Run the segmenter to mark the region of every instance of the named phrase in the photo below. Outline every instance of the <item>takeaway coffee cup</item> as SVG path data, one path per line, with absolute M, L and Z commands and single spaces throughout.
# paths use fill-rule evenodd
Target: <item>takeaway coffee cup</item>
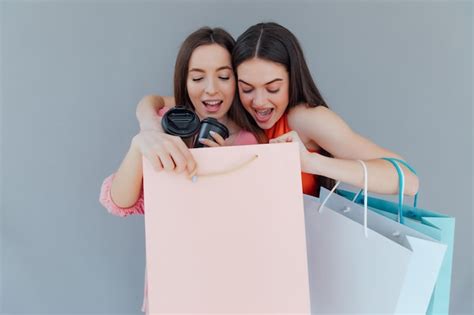
M 198 116 L 192 111 L 178 106 L 166 112 L 163 117 L 161 122 L 165 133 L 172 135 L 181 137 L 186 144 L 192 143 L 192 141 L 194 136 L 198 131 L 201 125 Z
M 214 131 L 225 139 L 229 137 L 229 132 L 226 126 L 219 122 L 214 118 L 209 117 L 204 119 L 201 122 L 201 126 L 199 131 L 198 136 L 195 141 L 193 147 L 196 148 L 205 147 L 205 145 L 199 142 L 199 139 L 209 139 L 213 141 L 215 141 L 210 134 L 210 131 Z

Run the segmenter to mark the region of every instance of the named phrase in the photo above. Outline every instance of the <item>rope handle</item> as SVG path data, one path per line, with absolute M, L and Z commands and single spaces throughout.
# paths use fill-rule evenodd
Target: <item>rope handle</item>
M 368 172 L 367 167 L 364 161 L 360 160 L 357 160 L 361 165 L 363 169 L 364 177 L 364 189 L 363 187 L 364 195 L 364 220 L 363 224 L 364 230 L 364 235 L 367 239 L 368 237 L 368 224 L 367 220 L 368 212 L 367 198 L 368 192 L 367 194 L 368 188 Z M 321 213 L 323 208 L 326 204 L 330 197 L 334 192 L 341 182 L 339 181 L 338 180 L 332 189 L 320 205 L 317 212 Z M 349 206 L 344 208 L 343 212 L 347 212 L 351 210 Z
M 193 183 L 197 182 L 198 178 L 207 177 L 212 177 L 229 174 L 245 167 L 258 158 L 259 158 L 259 154 L 255 154 L 247 160 L 243 162 L 228 169 L 220 170 L 204 173 L 199 173 L 199 172 L 190 177 L 190 178 Z

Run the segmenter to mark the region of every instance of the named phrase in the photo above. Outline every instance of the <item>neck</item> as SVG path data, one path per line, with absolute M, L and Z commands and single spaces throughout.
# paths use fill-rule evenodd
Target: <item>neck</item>
M 222 118 L 218 119 L 219 122 L 223 124 L 228 128 L 229 132 L 231 135 L 235 133 L 241 129 L 227 116 L 229 115 L 224 115 Z

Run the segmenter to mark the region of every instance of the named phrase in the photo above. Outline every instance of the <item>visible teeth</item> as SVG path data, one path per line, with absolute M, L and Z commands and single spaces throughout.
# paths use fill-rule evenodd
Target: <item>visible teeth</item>
M 222 102 L 220 101 L 205 101 L 203 102 L 207 105 L 218 105 Z
M 271 110 L 272 111 L 271 107 L 270 109 L 262 110 L 257 111 L 258 114 L 261 115 L 266 115 L 270 114 Z

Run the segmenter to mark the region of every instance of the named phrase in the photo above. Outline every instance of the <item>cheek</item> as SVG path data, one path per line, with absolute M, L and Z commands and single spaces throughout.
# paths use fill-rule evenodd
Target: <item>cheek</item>
M 250 94 L 243 93 L 241 89 L 238 90 L 240 100 L 243 106 L 248 107 L 251 102 L 251 98 Z
M 195 98 L 197 93 L 197 90 L 196 85 L 191 82 L 188 81 L 186 86 L 187 92 L 188 95 L 191 100 Z
M 241 99 L 242 107 L 243 105 L 244 109 L 250 113 L 254 112 L 253 111 L 252 106 L 253 102 L 251 97 L 247 94 L 243 94 L 243 99 Z
M 286 107 L 288 104 L 289 98 L 287 93 L 280 93 L 277 95 L 273 96 L 273 103 L 279 107 Z
M 226 82 L 222 87 L 222 90 L 226 97 L 231 98 L 233 98 L 235 94 L 236 88 L 234 84 L 230 82 Z
M 203 80 L 197 82 L 191 81 L 193 80 L 188 80 L 187 83 L 187 87 L 186 85 L 188 96 L 189 94 L 190 99 L 200 99 L 202 94 L 204 93 L 204 90 L 205 86 Z

